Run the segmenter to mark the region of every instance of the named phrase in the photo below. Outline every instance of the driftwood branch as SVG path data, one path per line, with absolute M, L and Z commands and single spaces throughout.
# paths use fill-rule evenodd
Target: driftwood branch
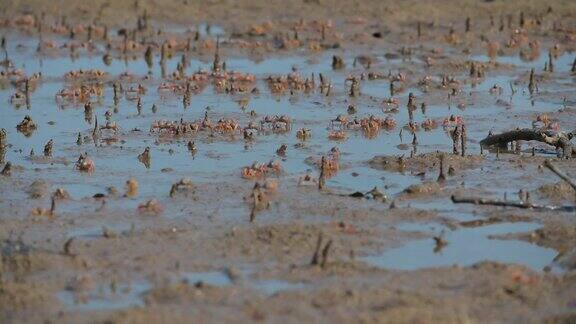
M 462 203 L 478 205 L 500 206 L 503 207 L 512 207 L 526 209 L 552 210 L 571 211 L 575 211 L 576 207 L 572 206 L 564 206 L 542 205 L 535 204 L 522 202 L 517 202 L 497 200 L 488 199 L 476 197 L 464 198 L 453 196 L 452 195 L 451 199 L 453 203 Z
M 567 175 L 549 160 L 546 160 L 544 164 L 544 165 L 558 176 L 563 180 L 566 181 L 576 192 L 576 183 Z
M 568 133 L 560 132 L 556 132 L 548 130 L 528 129 L 518 129 L 494 135 L 489 135 L 480 142 L 481 147 L 494 146 L 507 146 L 508 143 L 516 141 L 530 141 L 532 140 L 542 142 L 555 147 L 562 149 L 564 157 L 571 157 L 573 153 L 572 143 L 570 141 L 576 134 L 576 130 Z

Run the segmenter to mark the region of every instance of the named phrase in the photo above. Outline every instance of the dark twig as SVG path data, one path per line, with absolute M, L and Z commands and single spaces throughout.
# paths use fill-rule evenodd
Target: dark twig
M 441 154 L 439 158 L 440 161 L 439 166 L 440 172 L 439 170 L 439 175 L 437 179 L 438 182 L 444 182 L 446 179 L 444 172 L 444 158 L 445 158 L 444 154 Z
M 71 250 L 72 244 L 73 240 L 74 242 L 74 237 L 70 237 L 64 244 L 63 249 L 63 254 L 69 256 L 74 256 L 74 255 Z
M 329 240 L 322 251 L 322 255 L 321 268 L 325 269 L 328 259 L 329 252 L 333 241 L 331 240 Z
M 323 237 L 321 232 L 318 237 L 316 247 L 314 252 L 313 257 L 311 261 L 311 265 L 318 265 L 319 263 L 320 254 L 322 243 Z
M 536 87 L 535 78 L 535 72 L 534 68 L 532 68 L 530 73 L 528 89 L 529 89 L 530 94 L 534 94 L 533 93 Z
M 461 142 L 461 155 L 463 158 L 466 154 L 466 146 L 467 134 L 465 125 L 463 124 L 461 127 L 461 132 L 460 136 Z
M 318 186 L 319 190 L 320 190 L 324 189 L 325 183 L 326 174 L 325 167 L 325 156 L 322 156 L 320 166 L 320 173 L 318 181 Z
M 500 206 L 503 207 L 512 207 L 526 209 L 533 209 L 554 210 L 574 211 L 576 207 L 570 206 L 561 206 L 543 205 L 531 204 L 533 203 L 516 202 L 497 200 L 488 199 L 476 197 L 467 198 L 463 198 L 457 197 L 453 195 L 451 199 L 453 203 L 462 203 L 478 205 Z

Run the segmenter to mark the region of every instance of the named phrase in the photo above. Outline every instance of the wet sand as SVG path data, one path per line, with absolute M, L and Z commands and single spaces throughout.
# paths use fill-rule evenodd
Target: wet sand
M 574 190 L 543 165 L 548 160 L 576 180 L 574 158 L 560 158 L 556 148 L 537 141 L 519 141 L 514 148 L 479 148 L 485 136 L 519 128 L 541 128 L 568 132 L 576 129 L 575 62 L 576 6 L 569 1 L 538 2 L 462 1 L 417 2 L 267 1 L 153 2 L 97 1 L 92 5 L 67 1 L 18 1 L 0 4 L 0 30 L 6 54 L 0 77 L 0 127 L 7 132 L 0 168 L 12 167 L 0 177 L 0 315 L 2 322 L 335 322 L 574 322 L 576 314 L 576 207 Z M 547 206 L 533 209 L 452 203 L 451 197 L 475 197 Z M 465 150 L 452 138 L 465 125 Z M 536 87 L 530 92 L 530 71 L 534 69 Z M 36 126 L 20 124 L 29 115 Z

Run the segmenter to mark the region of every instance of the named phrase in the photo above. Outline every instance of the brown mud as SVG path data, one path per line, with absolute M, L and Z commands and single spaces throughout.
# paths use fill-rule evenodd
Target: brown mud
M 576 192 L 547 167 L 547 160 L 575 180 L 576 160 L 544 142 L 554 135 L 568 139 L 576 126 L 576 5 L 571 1 L 343 1 L 339 0 L 271 1 L 146 1 L 17 0 L 0 2 L 1 69 L 0 84 L 0 323 L 79 322 L 133 323 L 154 322 L 528 322 L 571 323 L 576 321 Z M 484 137 L 517 129 L 533 129 L 544 141 L 512 141 L 511 145 L 479 147 Z M 471 204 L 453 203 L 452 197 L 470 198 Z M 480 205 L 483 198 L 501 206 Z

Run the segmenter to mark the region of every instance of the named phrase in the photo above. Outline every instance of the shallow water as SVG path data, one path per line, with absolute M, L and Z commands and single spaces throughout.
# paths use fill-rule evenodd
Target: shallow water
M 115 59 L 110 66 L 105 65 L 98 55 L 81 57 L 72 61 L 69 57 L 61 56 L 40 59 L 34 52 L 32 44 L 19 48 L 15 65 L 30 73 L 42 72 L 45 80 L 33 94 L 31 111 L 24 108 L 5 109 L 0 112 L 1 127 L 7 128 L 9 141 L 13 146 L 7 154 L 6 159 L 26 168 L 39 168 L 44 170 L 39 174 L 51 178 L 55 185 L 69 187 L 75 199 L 93 195 L 109 185 L 122 186 L 123 181 L 118 182 L 118 176 L 134 177 L 143 182 L 156 180 L 155 174 L 165 168 L 173 168 L 178 176 L 162 174 L 163 190 L 145 189 L 144 196 L 152 197 L 167 191 L 170 183 L 178 180 L 179 174 L 184 173 L 196 181 L 207 181 L 215 176 L 238 174 L 241 168 L 255 161 L 265 162 L 277 158 L 273 152 L 283 143 L 289 144 L 288 157 L 282 164 L 287 176 L 297 176 L 312 168 L 302 161 L 309 156 L 317 156 L 337 145 L 342 153 L 342 162 L 350 167 L 329 180 L 328 185 L 352 191 L 369 189 L 375 186 L 404 187 L 418 181 L 410 176 L 399 176 L 362 167 L 362 163 L 378 154 L 399 155 L 411 153 L 396 147 L 402 143 L 398 134 L 399 128 L 408 121 L 404 106 L 408 92 L 421 93 L 414 87 L 398 95 L 401 102 L 400 112 L 394 115 L 398 122 L 398 127 L 390 133 L 382 132 L 376 139 L 367 139 L 358 132 L 350 132 L 347 141 L 327 141 L 328 120 L 344 113 L 348 103 L 356 103 L 359 110 L 358 116 L 382 115 L 379 102 L 387 96 L 388 81 L 363 81 L 360 91 L 367 96 L 342 101 L 341 96 L 329 100 L 318 94 L 279 97 L 269 94 L 262 80 L 256 85 L 262 91 L 248 102 L 248 110 L 255 110 L 259 115 L 288 114 L 294 121 L 294 128 L 289 134 L 261 136 L 248 149 L 237 142 L 197 142 L 199 152 L 193 159 L 187 151 L 184 139 L 155 145 L 156 136 L 147 134 L 151 121 L 159 119 L 199 119 L 203 117 L 205 107 L 209 107 L 212 120 L 223 116 L 237 118 L 244 124 L 252 119 L 239 109 L 236 96 L 215 95 L 210 87 L 198 95 L 193 96 L 191 106 L 184 110 L 179 99 L 161 99 L 155 91 L 158 81 L 147 82 L 150 91 L 142 97 L 143 113 L 138 116 L 134 102 L 122 100 L 113 118 L 121 127 L 120 143 L 95 147 L 89 144 L 75 146 L 76 134 L 90 135 L 91 125 L 85 121 L 82 107 L 57 108 L 53 95 L 65 84 L 58 78 L 68 70 L 96 68 L 114 75 L 124 72 L 145 76 L 147 69 L 143 59 L 125 62 Z M 430 105 L 424 115 L 416 113 L 416 121 L 422 121 L 426 118 L 441 119 L 453 112 L 478 121 L 479 127 L 469 126 L 469 137 L 475 139 L 484 137 L 486 129 L 482 124 L 490 122 L 495 113 L 503 114 L 507 109 L 488 103 L 500 99 L 512 103 L 512 109 L 523 113 L 555 111 L 560 106 L 539 101 L 533 106 L 530 96 L 522 92 L 510 97 L 508 86 L 513 77 L 498 76 L 489 78 L 473 88 L 464 88 L 463 93 L 483 99 L 464 110 L 454 108 Z M 271 74 L 286 74 L 294 68 L 305 76 L 313 73 L 323 73 L 332 79 L 336 92 L 345 92 L 344 73 L 331 71 L 329 60 L 330 54 L 326 54 L 314 60 L 303 57 L 278 57 L 255 62 L 245 58 L 231 58 L 227 60 L 228 68 L 253 73 L 261 80 Z M 429 132 L 419 132 L 417 152 L 450 150 L 450 138 L 439 128 Z M 45 142 L 55 138 L 55 157 L 67 160 L 69 165 L 36 164 L 25 158 L 32 148 L 39 155 Z M 92 176 L 72 171 L 74 161 L 81 152 L 88 152 L 95 161 L 97 168 Z M 14 127 L 27 113 L 31 115 L 40 127 L 29 138 L 17 133 Z M 113 107 L 110 87 L 106 87 L 106 96 L 97 102 L 93 114 L 104 124 L 103 112 Z M 298 142 L 293 133 L 302 126 L 312 129 L 312 139 L 306 141 L 304 149 L 292 148 Z M 147 146 L 152 146 L 152 166 L 147 170 L 135 157 Z M 201 68 L 208 69 L 211 63 L 192 59 L 187 71 L 191 72 Z M 487 90 L 496 83 L 505 89 L 503 95 L 490 95 Z M 516 125 L 509 119 L 501 119 L 494 128 L 505 129 Z M 0 92 L 0 101 L 8 102 L 12 92 L 7 89 Z M 174 58 L 168 62 L 168 71 L 173 70 L 180 58 Z M 565 54 L 557 61 L 567 63 L 570 56 Z M 149 110 L 153 103 L 159 107 L 155 115 Z M 156 64 L 151 76 L 158 77 L 160 73 Z M 469 152 L 478 152 L 476 145 L 470 145 Z M 412 140 L 404 135 L 403 142 L 409 144 Z M 350 177 L 351 172 L 357 172 L 360 176 Z M 129 132 L 137 127 L 143 132 Z M 392 194 L 400 191 L 391 189 Z
M 503 64 L 508 64 L 513 65 L 525 70 L 533 68 L 537 70 L 543 70 L 549 59 L 548 55 L 544 50 L 543 53 L 534 60 L 530 61 L 523 60 L 520 55 L 512 56 L 500 56 L 494 59 L 497 62 Z M 574 59 L 574 55 L 570 53 L 561 53 L 563 54 L 553 60 L 555 72 L 569 72 L 571 68 Z M 489 62 L 490 58 L 485 55 L 474 55 L 470 58 L 475 61 L 484 62 Z
M 215 271 L 211 272 L 190 272 L 182 273 L 180 277 L 185 281 L 192 285 L 199 283 L 201 283 L 213 286 L 217 286 L 221 287 L 230 285 L 232 282 L 229 276 L 223 272 L 219 271 Z
M 145 307 L 145 302 L 142 296 L 154 287 L 148 280 L 140 280 L 128 284 L 124 283 L 115 285 L 102 285 L 84 292 L 75 293 L 74 291 L 64 290 L 57 294 L 57 298 L 67 309 L 80 311 L 111 310 L 130 308 Z M 177 282 L 182 281 L 192 286 L 201 284 L 216 287 L 223 288 L 235 285 L 228 274 L 221 271 L 207 271 L 205 272 L 186 272 L 173 276 L 171 282 Z M 308 286 L 304 283 L 294 283 L 279 279 L 269 279 L 257 280 L 249 279 L 242 283 L 252 288 L 258 293 L 269 296 L 285 291 L 290 291 L 304 289 Z
M 72 310 L 84 311 L 105 310 L 112 310 L 137 307 L 143 307 L 146 305 L 140 296 L 152 287 L 148 281 L 141 281 L 130 284 L 119 284 L 113 289 L 108 285 L 103 285 L 91 290 L 87 293 L 83 293 L 77 294 L 70 291 L 63 291 L 56 295 L 66 308 Z
M 533 231 L 539 228 L 540 224 L 520 222 L 495 224 L 471 228 L 460 228 L 452 231 L 438 224 L 427 224 L 407 223 L 396 227 L 401 230 L 408 231 L 423 232 L 441 236 L 449 243 L 441 249 L 435 249 L 435 243 L 432 238 L 428 239 L 412 241 L 398 248 L 387 251 L 380 255 L 370 256 L 363 258 L 366 262 L 388 269 L 409 270 L 456 265 L 467 266 L 484 261 L 493 261 L 518 264 L 524 265 L 538 271 L 547 266 L 551 266 L 553 261 L 557 254 L 555 250 L 520 241 L 510 240 L 490 239 L 489 236 Z

